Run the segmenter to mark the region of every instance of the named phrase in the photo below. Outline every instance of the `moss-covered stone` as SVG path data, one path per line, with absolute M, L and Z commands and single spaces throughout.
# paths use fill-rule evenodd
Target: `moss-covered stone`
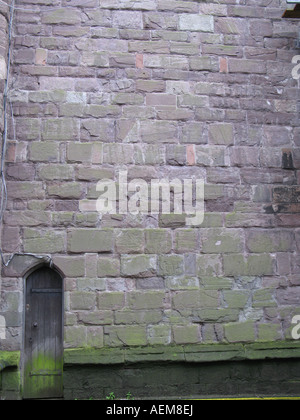
M 250 255 L 245 259 L 244 255 L 239 254 L 233 255 L 229 254 L 224 256 L 224 274 L 227 276 L 252 276 L 273 275 L 274 273 L 273 263 L 272 256 L 269 254 L 263 253 L 265 254 L 254 254 Z
M 20 352 L 16 351 L 8 352 L 10 351 L 1 351 L 0 349 L 0 371 L 8 367 L 15 367 L 19 366 L 20 360 Z
M 254 342 L 256 337 L 255 336 L 255 323 L 251 321 L 246 321 L 248 322 L 237 323 L 239 322 L 233 323 L 231 323 L 224 325 L 224 331 L 226 340 L 230 343 Z

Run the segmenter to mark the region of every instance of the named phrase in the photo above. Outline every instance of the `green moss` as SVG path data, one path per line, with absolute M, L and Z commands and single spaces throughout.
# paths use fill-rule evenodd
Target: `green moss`
M 276 342 L 250 343 L 212 344 L 168 345 L 170 346 L 160 345 L 146 346 L 105 348 L 99 349 L 92 348 L 68 349 L 64 350 L 64 361 L 65 365 L 106 365 L 151 362 L 198 362 L 236 360 L 258 360 L 277 358 L 284 359 L 295 358 L 299 358 L 300 354 L 300 341 L 278 341 Z
M 16 352 L 0 351 L 0 371 L 1 371 L 8 367 L 17 367 L 19 366 L 20 358 L 20 352 Z

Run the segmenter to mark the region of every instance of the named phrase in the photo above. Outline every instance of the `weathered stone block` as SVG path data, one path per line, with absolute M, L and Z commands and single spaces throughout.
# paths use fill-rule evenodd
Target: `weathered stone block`
M 206 96 L 194 95 L 188 94 L 184 94 L 186 95 L 180 95 L 178 98 L 178 105 L 181 107 L 186 107 L 191 108 L 195 107 L 200 108 L 204 107 L 209 106 L 209 98 Z
M 156 324 L 162 321 L 162 310 L 130 310 L 126 309 L 121 311 L 115 311 L 115 324 L 128 325 L 134 324 L 138 324 L 149 325 Z
M 48 231 L 44 231 L 26 228 L 24 230 L 24 239 L 23 241 L 24 251 L 28 253 L 38 253 L 36 254 L 45 253 L 59 253 L 64 251 L 65 249 L 64 233 L 60 232 Z
M 85 324 L 86 325 L 109 325 L 113 324 L 113 311 L 108 310 L 104 310 L 102 311 L 92 311 L 82 312 L 78 313 L 78 320 Z
M 200 334 L 199 327 L 196 325 L 187 325 L 183 326 L 173 326 L 172 329 L 174 338 L 174 342 L 177 344 L 189 344 L 196 343 L 200 342 Z
M 148 327 L 147 331 L 148 341 L 150 345 L 169 345 L 171 342 L 171 327 L 168 325 L 152 325 Z
M 14 252 L 16 248 L 17 244 L 18 246 L 20 242 L 20 234 L 19 227 L 12 227 L 6 226 L 3 228 L 2 235 L 2 250 L 5 251 L 10 252 Z
M 213 32 L 214 30 L 214 21 L 213 16 L 209 16 L 194 14 L 182 14 L 180 15 L 179 16 L 179 29 L 185 31 L 185 30 L 192 31 L 209 32 Z
M 112 98 L 112 102 L 113 104 L 122 105 L 142 105 L 144 102 L 144 96 L 140 94 L 130 93 L 120 92 L 115 94 L 114 94 Z
M 239 59 L 229 59 L 229 72 L 232 73 L 236 73 L 257 74 L 265 74 L 267 71 L 265 62 L 261 60 Z
M 218 167 L 225 166 L 225 150 L 223 147 L 205 146 L 198 146 L 197 144 L 196 149 L 196 164 L 200 166 L 214 166 Z
M 4 219 L 5 224 L 12 226 L 35 226 L 50 225 L 50 216 L 49 212 L 37 211 L 12 211 L 5 214 Z
M 83 191 L 83 186 L 79 183 L 67 182 L 69 183 L 56 183 L 52 185 L 48 185 L 47 188 L 48 195 L 51 197 L 55 197 L 63 199 L 80 199 L 82 195 Z
M 103 327 L 97 327 L 93 326 L 91 327 L 87 327 L 87 347 L 96 348 L 102 348 L 104 345 L 104 340 Z
M 139 229 L 124 229 L 117 234 L 116 239 L 116 249 L 118 253 L 123 254 L 139 253 L 143 253 L 144 249 L 144 231 Z
M 262 308 L 273 307 L 277 307 L 277 304 L 275 298 L 275 290 L 273 289 L 263 289 L 261 290 L 255 291 L 253 294 L 253 308 Z
M 81 348 L 86 347 L 86 339 L 87 337 L 86 332 L 86 327 L 82 326 L 67 326 L 66 328 L 65 326 L 64 337 L 64 347 L 67 348 Z
M 209 57 L 191 57 L 190 60 L 190 66 L 191 70 L 200 71 L 218 71 L 219 64 L 217 60 L 212 57 L 207 56 Z
M 244 235 L 242 230 L 238 229 L 216 229 L 211 228 L 211 229 L 201 229 L 202 252 L 215 254 L 220 253 L 220 254 L 227 253 L 238 253 L 243 252 L 244 248 Z
M 113 231 L 108 229 L 107 230 L 87 229 L 80 229 L 76 230 L 69 230 L 68 235 L 68 248 L 69 252 L 76 253 L 81 253 L 96 252 L 100 253 L 107 252 L 111 252 L 113 244 Z
M 49 12 L 47 12 L 43 13 L 42 18 L 42 23 L 49 24 L 58 24 L 73 25 L 80 24 L 81 22 L 81 15 L 79 10 L 75 10 L 63 8 L 61 9 L 56 10 Z
M 139 11 L 125 11 L 117 10 L 119 11 L 114 11 L 112 14 L 112 19 L 113 27 L 124 28 L 128 28 L 141 29 L 143 28 L 143 24 L 142 13 Z
M 79 128 L 76 119 L 59 118 L 61 119 L 47 119 L 43 122 L 43 126 L 41 135 L 43 140 L 47 140 L 62 141 L 79 139 Z
M 156 275 L 157 267 L 157 260 L 156 256 L 144 255 L 140 255 L 136 256 L 121 256 L 121 274 L 126 277 L 152 277 Z
M 96 52 L 84 51 L 82 55 L 82 63 L 87 66 L 90 67 L 102 68 L 109 67 L 109 54 L 106 52 Z
M 105 327 L 104 334 L 105 332 L 104 339 L 104 344 L 110 347 L 131 346 L 144 346 L 147 344 L 147 340 L 146 331 L 145 327 L 139 326 L 134 326 L 128 325 L 130 326 L 119 326 Z
M 235 290 L 231 291 L 223 291 L 225 303 L 229 306 L 228 307 L 232 309 L 239 309 L 237 308 L 243 309 L 246 305 L 250 297 L 250 293 L 247 291 L 238 291 Z
M 40 179 L 49 181 L 54 180 L 72 180 L 74 176 L 74 169 L 71 165 L 61 164 L 51 164 L 47 165 L 41 165 L 39 169 L 39 175 Z
M 172 122 L 158 121 L 141 121 L 140 132 L 142 141 L 146 143 L 173 143 L 177 142 L 178 135 L 177 128 L 177 124 Z
M 120 263 L 119 259 L 115 258 L 107 257 L 100 257 L 98 261 L 98 276 L 101 277 L 116 277 L 120 276 Z
M 103 149 L 103 163 L 114 164 L 128 164 L 133 163 L 133 146 L 128 144 L 110 143 L 112 144 L 104 144 Z
M 225 254 L 223 257 L 224 261 L 224 274 L 227 276 L 251 276 L 259 275 L 257 276 L 265 275 L 274 275 L 273 261 L 270 254 L 266 254 L 250 255 L 245 259 L 244 255 L 230 255 Z
M 145 80 L 141 79 L 143 80 L 137 80 L 136 83 L 136 87 L 138 91 L 147 92 L 147 93 L 156 92 L 164 92 L 166 87 L 166 85 L 165 81 L 158 80 Z M 172 98 L 173 100 L 171 104 L 171 98 L 168 97 L 168 103 L 162 102 L 158 103 L 154 101 L 154 98 L 157 97 L 161 99 L 161 100 L 166 99 L 163 94 L 157 95 L 152 94 L 154 95 L 147 95 L 147 105 L 170 105 L 168 104 L 173 105 L 174 103 L 174 97 Z
M 152 12 L 144 15 L 144 28 L 147 29 L 177 29 L 177 23 L 178 19 L 176 15 L 164 14 L 162 13 Z
M 209 291 L 205 290 L 197 291 L 182 291 L 175 294 L 173 298 L 173 308 L 180 311 L 183 311 L 187 309 L 193 309 L 218 308 L 218 292 L 213 290 Z
M 231 343 L 238 342 L 251 342 L 255 341 L 255 323 L 251 321 L 247 321 L 249 322 L 237 323 L 231 323 L 224 325 L 224 332 L 226 340 Z
M 0 79 L 4 80 L 6 79 L 7 71 L 7 65 L 4 57 L 0 57 Z
M 217 276 L 222 275 L 222 264 L 221 257 L 218 253 L 218 255 L 210 254 L 212 255 L 197 255 L 197 271 L 199 276 Z
M 141 292 L 131 292 L 127 293 L 127 300 L 129 308 L 134 310 L 149 309 L 162 309 L 164 301 L 165 296 L 165 292 L 155 291 L 150 291 L 148 292 L 145 291 Z
M 124 293 L 118 292 L 100 292 L 102 293 L 98 293 L 98 306 L 99 310 L 118 310 L 123 308 L 125 303 L 125 297 Z
M 16 122 L 16 129 L 15 127 L 16 135 L 17 139 L 22 140 L 39 140 L 41 131 L 40 127 L 40 123 L 39 119 L 35 118 L 19 118 Z
M 102 143 L 92 142 L 94 143 L 69 143 L 67 147 L 67 158 L 68 162 L 91 163 L 102 163 Z
M 199 288 L 199 282 L 198 278 L 187 276 L 183 277 L 169 277 L 165 279 L 166 288 L 172 290 L 198 290 Z
M 29 146 L 29 157 L 31 161 L 38 162 L 56 162 L 58 161 L 59 151 L 58 144 L 53 142 L 49 142 L 45 141 L 47 142 L 32 142 Z
M 106 283 L 105 279 L 97 278 L 81 278 L 77 280 L 77 288 L 79 291 L 96 292 L 102 291 L 106 290 Z M 89 269 L 91 268 L 86 266 L 86 274 L 88 275 L 92 275 L 92 273 L 89 274 Z M 86 259 L 88 260 L 87 256 Z
M 93 181 L 97 183 L 99 181 L 103 179 L 113 179 L 114 177 L 114 169 L 112 168 L 90 167 L 86 166 L 78 166 L 77 179 L 81 181 Z M 87 198 L 98 198 L 100 194 L 101 193 L 97 192 L 95 187 L 92 187 L 94 188 L 90 190 L 90 196 Z
M 89 292 L 85 292 L 79 291 L 81 292 L 71 292 L 70 295 L 70 306 L 72 310 L 90 310 L 94 309 L 96 302 L 96 297 L 95 293 Z
M 206 309 L 194 310 L 193 313 L 193 318 L 192 318 L 194 322 L 209 323 L 225 323 L 234 322 L 239 320 L 239 310 L 237 309 L 225 308 L 227 309 L 219 308 L 217 309 Z
M 184 272 L 184 261 L 183 256 L 177 255 L 168 255 L 164 256 L 159 256 L 159 275 L 164 276 L 173 276 L 182 275 Z
M 211 124 L 209 127 L 209 138 L 211 143 L 218 145 L 224 145 L 228 146 L 234 144 L 234 137 L 233 126 L 232 124 L 224 123 L 218 123 L 216 124 Z
M 183 253 L 195 251 L 199 251 L 199 238 L 198 231 L 194 229 L 177 229 L 175 235 L 175 240 L 176 252 Z
M 248 248 L 250 252 L 257 253 L 271 252 L 269 253 L 277 252 L 291 252 L 295 249 L 294 235 L 294 231 L 276 230 L 251 230 L 247 235 L 246 243 Z
M 160 229 L 147 229 L 145 232 L 145 252 L 151 254 L 166 254 L 172 251 L 172 239 L 170 230 Z
M 281 326 L 279 325 L 273 324 L 269 324 L 265 323 L 267 324 L 258 324 L 258 341 L 273 342 L 280 340 L 281 340 L 282 335 L 281 334 Z
M 76 278 L 77 277 L 81 277 L 85 275 L 85 261 L 83 257 L 76 257 L 76 258 L 68 256 L 55 256 L 53 259 L 54 264 L 63 272 L 66 277 Z

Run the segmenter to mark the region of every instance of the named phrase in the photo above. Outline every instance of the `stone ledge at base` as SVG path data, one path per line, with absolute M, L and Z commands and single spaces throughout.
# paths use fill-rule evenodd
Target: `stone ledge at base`
M 5 369 L 11 367 L 18 367 L 20 363 L 20 352 L 16 351 L 13 352 L 3 351 L 0 350 L 0 373 Z
M 173 346 L 157 346 L 118 348 L 104 348 L 98 349 L 92 348 L 66 349 L 64 352 L 64 362 L 65 366 L 72 365 L 102 365 L 125 364 L 155 362 L 177 362 L 200 363 L 228 361 L 255 360 L 300 358 L 300 341 L 282 341 L 278 342 L 266 342 L 246 344 L 220 344 Z
M 124 398 L 129 391 L 138 399 L 175 399 L 196 397 L 200 398 L 218 396 L 228 397 L 245 396 L 295 396 L 299 395 L 300 375 L 300 341 L 290 341 L 288 342 L 265 342 L 242 344 L 205 344 L 178 346 L 155 346 L 116 348 L 90 348 L 68 349 L 64 350 L 64 396 L 65 400 L 84 399 L 104 399 L 112 391 L 119 397 Z M 0 400 L 6 399 L 10 400 L 21 399 L 20 352 L 0 351 Z

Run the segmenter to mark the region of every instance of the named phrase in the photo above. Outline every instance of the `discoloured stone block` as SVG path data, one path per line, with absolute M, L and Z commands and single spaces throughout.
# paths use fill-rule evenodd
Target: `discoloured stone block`
M 72 253 L 80 253 L 97 252 L 101 253 L 106 252 L 111 252 L 112 248 L 113 240 L 113 234 L 112 230 L 83 229 L 78 229 L 76 230 L 69 230 L 68 235 L 68 250 Z
M 179 29 L 182 30 L 196 31 L 207 32 L 213 32 L 214 30 L 214 20 L 212 16 L 199 15 L 193 14 L 183 14 L 179 16 Z
M 224 255 L 224 274 L 227 276 L 238 276 L 242 275 L 246 276 L 259 275 L 272 275 L 274 272 L 272 257 L 268 254 L 249 255 L 246 259 L 243 255 L 236 254 L 238 255 Z
M 121 256 L 121 274 L 126 277 L 152 277 L 156 274 L 157 270 L 157 256 L 139 255 L 137 256 Z

